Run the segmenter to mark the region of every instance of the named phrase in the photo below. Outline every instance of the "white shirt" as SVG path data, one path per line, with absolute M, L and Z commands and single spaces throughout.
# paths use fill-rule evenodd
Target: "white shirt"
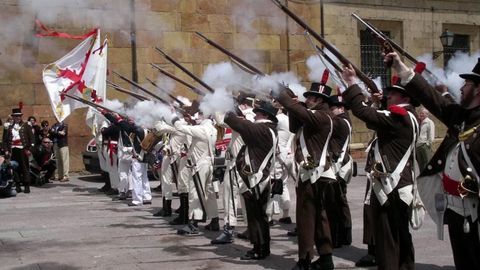
M 187 156 L 193 160 L 191 161 L 197 164 L 208 162 L 213 165 L 215 143 L 217 135 L 217 131 L 210 119 L 204 119 L 199 125 L 191 126 L 187 125 L 187 123 L 183 121 L 176 121 L 174 125 L 177 130 L 183 134 L 191 136 L 192 139 Z
M 429 118 L 427 116 L 422 122 L 420 128 L 420 133 L 419 137 L 417 141 L 417 145 L 427 144 L 427 145 L 431 146 L 433 143 L 435 136 L 435 125 L 433 121 Z

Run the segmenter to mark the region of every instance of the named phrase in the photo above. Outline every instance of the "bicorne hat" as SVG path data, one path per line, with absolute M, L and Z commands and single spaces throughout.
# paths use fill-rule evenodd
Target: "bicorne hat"
M 392 84 L 384 89 L 384 92 L 388 93 L 390 91 L 395 91 L 400 93 L 406 96 L 410 97 L 410 101 L 411 105 L 415 107 L 419 107 L 420 105 L 419 101 L 417 100 L 408 93 L 403 86 L 401 86 L 400 82 L 400 78 L 394 76 L 392 79 Z
M 477 63 L 474 67 L 472 71 L 473 72 L 461 74 L 459 75 L 461 78 L 470 80 L 476 82 L 480 82 L 480 58 L 478 58 L 478 62 Z
M 265 101 L 260 101 L 257 105 L 253 110 L 254 113 L 259 112 L 266 113 L 264 114 L 268 115 L 269 119 L 276 123 L 278 122 L 278 120 L 276 116 L 278 111 L 278 108 L 275 108 L 271 102 Z
M 329 77 L 329 73 L 328 70 L 325 70 L 322 77 L 321 82 L 313 82 L 311 85 L 310 90 L 303 93 L 304 98 L 305 97 L 311 96 L 322 97 L 327 103 L 332 92 L 332 88 L 326 85 Z

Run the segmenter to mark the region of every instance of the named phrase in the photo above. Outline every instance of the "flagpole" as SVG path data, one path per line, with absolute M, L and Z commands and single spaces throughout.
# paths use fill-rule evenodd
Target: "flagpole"
M 137 60 L 136 39 L 136 31 L 135 10 L 135 0 L 130 0 L 130 10 L 131 8 L 130 24 L 131 30 L 130 34 L 131 40 L 131 50 L 132 60 L 131 58 L 132 66 L 132 80 L 137 83 L 138 83 L 138 79 Z

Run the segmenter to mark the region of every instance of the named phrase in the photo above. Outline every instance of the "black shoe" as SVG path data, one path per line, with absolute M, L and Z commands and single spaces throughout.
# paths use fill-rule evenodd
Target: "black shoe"
M 121 192 L 118 194 L 120 195 L 113 198 L 112 197 L 112 201 L 122 200 L 121 201 L 128 199 L 127 198 L 126 193 L 122 192 Z
M 15 189 L 17 193 L 21 193 L 22 191 L 22 190 L 19 184 L 17 184 L 15 188 Z
M 24 193 L 30 193 L 30 188 L 27 184 L 24 189 Z
M 248 229 L 246 230 L 245 231 L 241 233 L 237 233 L 237 237 L 240 239 L 248 240 L 249 238 L 249 234 Z
M 270 251 L 264 251 L 266 252 L 261 251 L 249 250 L 251 251 L 247 251 L 245 255 L 244 255 L 239 259 L 244 260 L 262 260 L 269 256 L 270 255 Z
M 142 204 L 136 204 L 132 202 L 128 202 L 128 204 L 127 205 L 131 207 L 140 206 L 142 206 Z
M 377 265 L 375 256 L 371 255 L 372 254 L 367 254 L 355 263 L 355 266 L 360 267 L 366 267 L 375 266 Z
M 104 185 L 100 188 L 97 190 L 100 192 L 105 192 L 109 190 L 110 189 L 112 188 L 106 184 Z
M 330 270 L 334 269 L 333 258 L 332 260 L 332 255 L 324 255 L 311 264 L 310 269 L 315 270 Z
M 280 223 L 287 224 L 292 224 L 292 220 L 291 217 L 285 217 L 281 218 L 278 220 Z
M 306 259 L 300 259 L 297 263 L 292 269 L 293 270 L 306 270 L 310 269 L 310 261 Z
M 130 190 L 126 193 L 126 197 L 128 198 L 132 198 L 132 191 Z
M 188 225 L 179 230 L 177 230 L 177 234 L 182 235 L 194 235 L 199 234 L 199 232 L 198 227 L 191 223 L 188 224 Z
M 234 228 L 228 225 L 226 225 L 225 224 L 224 229 L 220 235 L 215 239 L 211 241 L 212 246 L 213 245 L 222 244 L 229 244 L 234 242 L 234 235 L 233 237 L 234 232 Z
M 205 227 L 206 230 L 213 231 L 220 231 L 219 220 L 219 218 L 217 217 L 213 218 L 212 218 L 211 222 L 207 225 Z
M 118 195 L 119 194 L 118 190 L 110 188 L 109 190 L 105 191 L 105 194 L 110 196 L 114 195 Z
M 297 237 L 298 235 L 298 231 L 296 227 L 293 231 L 289 231 L 288 230 L 287 235 L 293 237 Z
M 188 216 L 189 209 L 188 200 L 188 193 L 184 193 L 180 194 L 180 209 L 179 216 L 173 220 L 168 224 L 172 225 L 179 225 L 188 224 L 189 219 Z

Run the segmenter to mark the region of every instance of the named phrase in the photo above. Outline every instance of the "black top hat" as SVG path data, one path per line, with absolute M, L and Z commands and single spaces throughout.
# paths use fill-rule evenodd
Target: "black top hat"
M 11 116 L 21 116 L 23 115 L 20 108 L 13 108 L 12 111 Z
M 255 98 L 255 95 L 253 94 L 243 92 L 239 92 L 241 93 L 236 97 L 238 103 L 241 104 L 245 103 L 248 100 L 250 100 L 249 104 L 250 103 L 251 105 Z
M 329 97 L 329 106 L 341 106 L 345 107 L 346 105 L 344 101 L 342 96 L 340 95 L 334 95 Z
M 405 88 L 400 85 L 399 86 L 400 81 L 399 79 L 396 83 L 389 86 L 384 89 L 385 92 L 391 91 L 395 91 L 400 93 L 406 96 L 410 97 L 410 102 L 412 106 L 416 107 L 420 106 L 420 103 L 405 90 Z
M 473 72 L 461 74 L 459 75 L 461 78 L 471 80 L 477 83 L 480 82 L 480 58 L 478 58 L 478 62 L 477 63 L 474 67 L 472 71 Z
M 253 110 L 254 113 L 259 112 L 261 112 L 267 114 L 270 119 L 271 120 L 276 123 L 278 122 L 278 120 L 276 116 L 278 111 L 278 108 L 275 108 L 271 102 L 265 101 L 260 101 L 260 102 L 257 107 L 256 106 Z
M 306 97 L 311 96 L 315 96 L 324 98 L 324 100 L 328 102 L 330 95 L 332 91 L 332 88 L 324 84 L 315 82 L 311 84 L 310 90 L 303 93 L 303 96 Z

